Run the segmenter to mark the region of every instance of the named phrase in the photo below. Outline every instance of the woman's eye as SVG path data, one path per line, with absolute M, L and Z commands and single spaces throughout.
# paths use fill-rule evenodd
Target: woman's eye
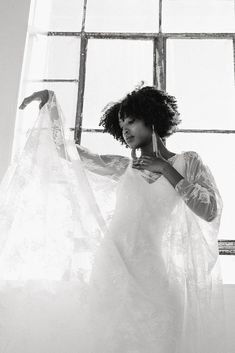
M 134 120 L 129 120 L 128 124 L 129 123 L 130 124 L 134 123 L 135 120 L 133 119 Z M 123 129 L 123 126 L 120 126 L 121 129 Z

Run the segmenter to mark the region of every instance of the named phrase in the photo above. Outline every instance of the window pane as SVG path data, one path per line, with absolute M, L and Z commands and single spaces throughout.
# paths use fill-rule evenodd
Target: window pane
M 21 103 L 24 98 L 32 94 L 33 92 L 45 89 L 53 90 L 61 107 L 64 117 L 65 121 L 64 125 L 66 138 L 70 138 L 71 136 L 70 127 L 74 127 L 75 123 L 76 110 L 77 94 L 77 84 L 71 83 L 37 83 L 28 82 L 24 86 L 21 92 L 19 102 Z M 32 101 L 24 110 L 17 109 L 17 112 L 15 128 L 15 133 L 13 150 L 13 154 L 15 154 L 15 151 L 19 151 L 23 146 L 25 142 L 26 135 L 29 130 L 33 125 L 37 118 L 39 111 L 39 101 Z
M 119 100 L 130 91 L 134 89 L 143 80 L 147 84 L 152 85 L 153 69 L 153 46 L 152 41 L 142 40 L 144 41 L 128 40 L 89 40 L 88 45 L 88 51 L 86 77 L 86 82 L 83 115 L 83 127 L 96 128 L 101 128 L 98 124 L 102 115 L 101 111 L 109 102 Z
M 221 225 L 219 235 L 219 239 L 235 239 L 235 230 L 231 221 L 234 217 L 234 208 L 235 190 L 233 186 L 235 178 L 235 165 L 234 158 L 231 158 L 231 152 L 235 150 L 235 134 L 198 133 L 183 133 L 177 132 L 166 140 L 167 147 L 170 151 L 178 153 L 182 151 L 188 151 L 190 150 L 198 152 L 205 164 L 207 164 L 215 178 L 216 183 L 218 187 L 222 197 L 224 205 L 221 220 Z
M 98 0 L 89 0 L 87 4 L 86 25 L 86 31 L 107 31 L 114 32 L 112 31 L 121 32 L 158 32 L 158 15 L 159 9 L 158 0 L 148 0 L 147 2 L 142 0 L 120 0 L 116 1 L 104 0 L 96 1 Z
M 55 78 L 78 79 L 79 72 L 80 50 L 80 37 L 65 37 L 38 35 L 31 35 L 32 45 L 31 59 L 29 62 L 29 67 L 28 78 L 34 79 L 49 78 Z
M 114 138 L 114 137 L 107 133 L 101 133 L 103 132 L 98 133 L 94 132 L 83 132 L 82 134 L 81 141 L 81 145 L 88 148 L 89 149 L 94 153 L 105 154 L 114 154 L 126 156 L 131 158 L 131 149 L 127 148 Z
M 81 27 L 83 12 L 83 0 L 69 0 L 69 5 L 67 0 L 36 0 L 32 20 L 31 20 L 33 28 L 40 30 L 55 31 L 80 31 Z
M 235 284 L 235 270 L 234 272 L 235 266 L 235 256 L 230 255 L 224 256 L 221 255 L 220 258 L 221 270 L 224 284 Z
M 232 40 L 226 40 L 178 39 L 177 40 L 169 39 L 167 42 L 167 91 L 177 97 L 182 120 L 182 128 L 219 129 L 235 129 L 235 109 L 234 98 L 235 94 Z
M 235 21 L 234 0 L 163 0 L 163 32 L 235 32 Z

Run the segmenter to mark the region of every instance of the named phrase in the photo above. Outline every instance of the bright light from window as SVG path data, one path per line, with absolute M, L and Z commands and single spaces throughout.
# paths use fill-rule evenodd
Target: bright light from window
M 235 32 L 235 4 L 233 0 L 163 0 L 163 32 L 210 32 Z
M 180 128 L 203 129 L 235 129 L 234 80 L 234 51 L 232 38 L 223 39 L 215 37 L 211 39 L 167 39 L 166 52 L 166 91 L 177 98 L 182 120 Z M 47 89 L 54 90 L 64 114 L 66 138 L 74 135 L 68 129 L 75 126 L 75 118 L 77 106 L 78 88 L 78 82 L 30 82 L 34 79 L 78 80 L 80 63 L 80 38 L 73 36 L 47 36 L 47 31 L 81 32 L 84 0 L 33 0 L 29 23 L 27 47 L 25 53 L 23 78 L 21 83 L 20 100 L 38 90 Z M 98 124 L 104 107 L 110 102 L 119 100 L 143 81 L 147 85 L 153 85 L 153 39 L 148 37 L 144 40 L 122 39 L 92 39 L 88 37 L 82 128 L 101 128 Z M 167 140 L 167 148 L 177 153 L 188 150 L 196 150 L 214 174 L 224 202 L 224 207 L 219 238 L 235 239 L 231 221 L 233 217 L 233 200 L 235 196 L 232 186 L 235 178 L 235 166 L 230 156 L 235 147 L 234 134 L 176 133 Z M 234 0 L 163 0 L 162 32 L 202 32 L 235 33 Z M 112 32 L 158 32 L 159 22 L 159 0 L 123 0 L 115 1 L 105 0 L 88 0 L 85 30 L 97 32 L 107 31 Z M 130 150 L 107 134 L 83 132 L 81 140 L 81 144 L 98 153 L 120 154 L 130 157 Z M 23 146 L 27 132 L 32 126 L 38 114 L 38 102 L 34 102 L 23 111 L 17 111 L 13 155 Z M 224 283 L 235 283 L 234 268 L 235 256 L 220 256 Z

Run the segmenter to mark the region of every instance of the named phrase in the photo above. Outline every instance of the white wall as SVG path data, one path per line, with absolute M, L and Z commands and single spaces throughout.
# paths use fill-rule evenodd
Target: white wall
M 24 51 L 30 4 L 30 0 L 0 0 L 0 180 L 1 180 L 5 172 L 10 161 L 14 130 L 15 118 L 17 108 L 18 88 L 19 90 L 20 77 Z
M 224 288 L 225 306 L 227 319 L 227 323 L 228 343 L 228 353 L 234 353 L 235 351 L 235 285 L 233 284 L 224 284 Z M 229 256 L 231 255 L 226 255 Z

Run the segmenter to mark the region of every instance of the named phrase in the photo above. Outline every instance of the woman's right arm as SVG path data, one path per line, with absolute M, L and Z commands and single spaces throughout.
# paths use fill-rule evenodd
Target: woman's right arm
M 76 143 L 76 147 L 83 162 L 85 167 L 89 170 L 95 173 L 102 175 L 107 175 L 119 177 L 124 173 L 129 164 L 130 160 L 128 157 L 123 156 L 119 155 L 103 154 L 104 155 L 98 154 L 94 154 L 88 149 Z
M 76 144 L 76 148 L 83 163 L 83 166 L 90 171 L 91 171 L 100 175 L 107 175 L 119 177 L 124 173 L 130 161 L 128 157 L 117 155 L 106 154 L 104 155 L 92 153 L 88 148 L 84 147 L 79 144 Z M 30 102 L 35 101 L 40 101 L 39 109 L 41 109 L 47 102 L 50 106 L 50 115 L 52 126 L 52 133 L 53 139 L 56 145 L 57 150 L 60 156 L 65 159 L 67 158 L 66 148 L 64 144 L 64 136 L 62 123 L 58 109 L 55 94 L 54 92 L 46 89 L 41 91 L 35 92 L 30 96 L 25 98 L 19 108 L 24 109 Z

